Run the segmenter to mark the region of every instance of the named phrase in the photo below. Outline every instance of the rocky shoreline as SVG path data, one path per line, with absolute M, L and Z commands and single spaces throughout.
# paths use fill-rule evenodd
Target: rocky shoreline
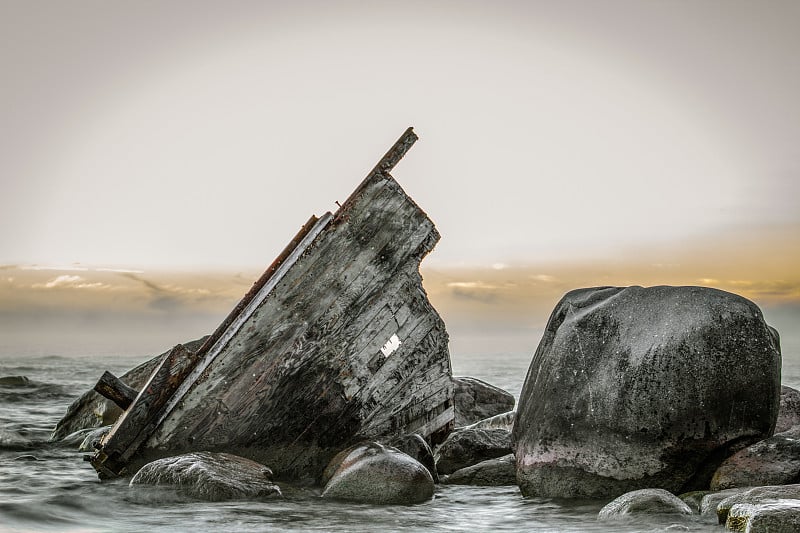
M 603 521 L 692 516 L 718 522 L 733 531 L 770 532 L 797 531 L 800 526 L 800 401 L 800 392 L 780 384 L 780 350 L 777 332 L 765 324 L 757 306 L 737 295 L 700 287 L 588 288 L 568 293 L 555 308 L 533 360 L 516 411 L 512 395 L 475 378 L 453 378 L 455 418 L 461 422 L 442 442 L 432 444 L 414 433 L 358 441 L 335 456 L 314 484 L 321 498 L 379 504 L 418 504 L 433 498 L 438 484 L 518 485 L 524 496 L 560 498 L 587 497 L 606 502 L 597 519 Z M 131 477 L 131 486 L 168 485 L 193 498 L 209 500 L 281 498 L 280 473 L 263 464 L 227 453 L 198 451 L 150 462 Z M 53 440 L 90 450 L 109 421 L 102 399 L 88 393 L 77 400 L 53 433 Z M 132 371 L 131 387 L 143 372 Z

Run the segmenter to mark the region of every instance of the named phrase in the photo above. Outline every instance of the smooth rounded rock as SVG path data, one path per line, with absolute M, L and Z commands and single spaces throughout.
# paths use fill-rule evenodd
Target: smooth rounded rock
M 433 498 L 434 486 L 432 476 L 426 467 L 408 455 L 394 448 L 371 442 L 348 449 L 344 455 L 339 454 L 332 460 L 338 464 L 325 471 L 332 472 L 322 492 L 323 498 L 378 504 L 413 504 L 425 502 Z
M 800 484 L 793 484 L 791 485 L 754 487 L 750 489 L 735 493 L 719 502 L 716 507 L 716 513 L 720 524 L 725 524 L 731 508 L 738 504 L 759 504 L 775 500 L 800 500 Z
M 426 440 L 421 436 L 417 434 L 408 434 L 393 438 L 383 444 L 393 447 L 410 456 L 425 466 L 429 471 L 435 483 L 439 483 L 439 478 L 432 449 Z
M 487 418 L 509 411 L 514 408 L 515 400 L 514 396 L 506 391 L 481 380 L 470 377 L 453 377 L 454 387 L 454 400 L 455 422 L 456 427 L 466 426 Z
M 718 505 L 724 500 L 734 495 L 742 493 L 753 487 L 743 488 L 727 489 L 719 491 L 710 491 L 701 498 L 699 510 L 699 514 L 706 516 L 708 515 L 712 515 L 716 516 Z
M 731 531 L 747 533 L 797 533 L 800 529 L 800 500 L 783 500 L 779 499 L 757 504 L 737 504 L 730 509 L 726 521 L 726 528 Z
M 513 432 L 519 486 L 524 496 L 561 497 L 610 497 L 641 488 L 662 488 L 674 493 L 707 489 L 713 472 L 729 454 L 769 436 L 775 423 L 779 402 L 781 360 L 778 341 L 755 304 L 739 296 L 707 287 L 614 287 L 581 289 L 568 293 L 555 308 L 531 364 L 522 392 Z
M 724 461 L 716 471 L 711 481 L 711 490 L 717 490 L 738 487 L 792 484 L 800 482 L 800 425 L 789 430 L 775 435 L 741 450 Z
M 686 503 L 676 496 L 662 489 L 641 489 L 623 494 L 602 508 L 598 515 L 598 520 L 613 520 L 637 514 L 671 514 L 692 515 L 692 510 Z
M 272 471 L 267 467 L 249 459 L 226 453 L 195 452 L 182 455 L 160 459 L 147 464 L 140 469 L 130 481 L 130 486 L 149 485 L 174 487 L 181 493 L 193 498 L 209 501 L 219 501 L 237 499 L 258 499 L 278 497 L 282 496 L 280 488 L 272 482 Z
M 437 468 L 440 474 L 450 474 L 458 470 L 478 463 L 487 460 L 505 456 L 512 452 L 511 445 L 511 433 L 506 429 L 499 428 L 491 429 L 465 427 L 455 430 L 445 439 L 435 452 Z
M 442 479 L 442 484 L 459 485 L 488 486 L 507 486 L 516 485 L 516 462 L 512 453 L 499 458 L 487 460 L 458 470 Z

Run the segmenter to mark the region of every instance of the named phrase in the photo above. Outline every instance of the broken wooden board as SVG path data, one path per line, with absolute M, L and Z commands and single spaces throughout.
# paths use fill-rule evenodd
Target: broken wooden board
M 132 473 L 153 458 L 197 450 L 230 452 L 263 462 L 282 478 L 315 480 L 333 455 L 354 442 L 415 432 L 431 439 L 453 427 L 453 386 L 445 325 L 426 297 L 418 265 L 440 238 L 432 222 L 388 173 L 417 139 L 410 127 L 336 213 L 312 218 L 211 337 L 195 354 L 177 349 L 166 356 L 150 380 L 101 443 L 91 462 L 103 478 Z

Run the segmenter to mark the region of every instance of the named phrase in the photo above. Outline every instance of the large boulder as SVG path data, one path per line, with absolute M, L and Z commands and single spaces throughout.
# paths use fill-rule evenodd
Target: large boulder
M 123 411 L 113 402 L 105 398 L 93 390 L 85 392 L 70 405 L 65 415 L 57 424 L 50 437 L 50 441 L 59 441 L 79 431 L 113 424 Z M 133 389 L 140 390 L 151 375 L 160 361 L 170 351 L 166 351 L 144 362 L 123 374 L 120 378 L 123 382 Z M 207 337 L 188 342 L 184 346 L 189 350 L 195 350 L 199 348 Z
M 780 433 L 788 430 L 795 426 L 800 425 L 800 391 L 784 385 L 781 388 L 780 405 L 777 422 L 776 422 L 775 433 Z
M 789 430 L 775 435 L 741 450 L 725 460 L 716 471 L 711 481 L 711 490 L 717 490 L 738 487 L 791 484 L 800 482 L 800 425 Z
M 494 459 L 490 459 L 458 470 L 447 476 L 443 477 L 442 484 L 459 485 L 490 486 L 505 486 L 516 485 L 516 462 L 513 454 L 509 454 L 502 457 Z
M 329 476 L 322 493 L 323 498 L 378 504 L 412 504 L 425 502 L 433 498 L 434 484 L 431 475 L 427 468 L 411 457 L 395 448 L 372 442 L 352 447 L 337 455 L 326 469 L 325 477 Z
M 519 486 L 524 496 L 609 498 L 639 488 L 662 488 L 674 493 L 707 488 L 713 472 L 729 454 L 771 435 L 778 412 L 781 362 L 778 340 L 754 303 L 733 294 L 706 287 L 583 288 L 568 293 L 555 308 L 534 356 L 522 391 L 513 433 Z
M 641 489 L 626 493 L 618 497 L 603 507 L 598 514 L 598 520 L 613 520 L 637 514 L 673 514 L 692 515 L 692 510 L 684 501 L 669 492 L 662 489 Z
M 272 473 L 270 469 L 254 461 L 227 453 L 194 452 L 186 454 L 157 460 L 143 466 L 130 481 L 131 486 L 148 485 L 174 487 L 180 493 L 193 498 L 209 501 L 219 501 L 235 499 L 257 499 L 281 497 L 281 492 L 278 486 L 272 483 Z
M 453 431 L 435 451 L 436 466 L 439 474 L 450 474 L 458 470 L 478 463 L 487 460 L 504 456 L 512 453 L 511 444 L 511 432 L 501 428 L 488 429 L 467 427 Z
M 514 396 L 506 391 L 476 378 L 468 377 L 454 377 L 454 401 L 455 423 L 456 427 L 466 426 L 487 418 L 509 411 L 514 408 L 515 400 Z

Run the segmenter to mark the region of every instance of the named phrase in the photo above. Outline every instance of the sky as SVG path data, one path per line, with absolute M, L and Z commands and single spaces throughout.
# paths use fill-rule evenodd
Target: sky
M 800 238 L 799 181 L 800 95 L 800 3 L 793 1 L 537 1 L 277 2 L 0 0 L 0 181 L 0 352 L 153 352 L 212 330 L 310 215 L 336 209 L 406 127 L 413 125 L 420 139 L 392 174 L 435 222 L 443 238 L 423 264 L 426 291 L 447 322 L 453 351 L 533 350 L 551 309 L 567 289 L 597 285 L 702 284 L 749 296 L 788 331 L 792 349 L 800 306 Z

